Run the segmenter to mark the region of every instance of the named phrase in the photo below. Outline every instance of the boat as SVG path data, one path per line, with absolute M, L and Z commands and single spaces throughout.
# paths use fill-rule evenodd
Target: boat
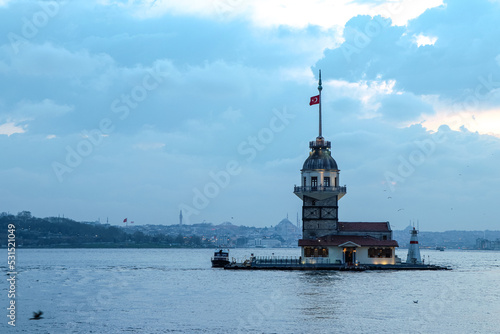
M 212 268 L 222 268 L 229 264 L 230 263 L 229 256 L 229 250 L 225 251 L 222 249 L 219 250 L 214 252 L 214 255 L 211 260 L 212 264 Z
M 444 247 L 440 246 L 436 246 L 436 248 L 435 249 L 440 251 L 444 251 Z

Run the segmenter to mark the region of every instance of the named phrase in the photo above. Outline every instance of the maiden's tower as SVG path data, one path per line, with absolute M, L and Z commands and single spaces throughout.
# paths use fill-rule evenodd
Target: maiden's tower
M 396 264 L 395 248 L 398 247 L 398 243 L 392 239 L 392 232 L 389 222 L 339 222 L 339 201 L 346 193 L 346 186 L 340 186 L 340 171 L 336 162 L 331 153 L 331 142 L 324 139 L 322 133 L 321 96 L 322 88 L 321 74 L 320 70 L 319 75 L 318 95 L 311 98 L 310 105 L 319 105 L 319 134 L 315 140 L 309 143 L 310 152 L 301 169 L 301 186 L 294 186 L 294 192 L 302 201 L 303 236 L 299 241 L 302 257 L 306 263 L 331 263 L 351 265 L 362 264 Z
M 226 269 L 237 269 L 260 270 L 272 269 L 279 270 L 364 270 L 368 269 L 409 270 L 438 270 L 447 268 L 433 265 L 423 264 L 417 259 L 408 263 L 402 263 L 395 253 L 398 242 L 392 239 L 392 232 L 389 222 L 345 222 L 339 221 L 339 201 L 347 192 L 346 186 L 340 186 L 340 171 L 331 151 L 331 143 L 322 137 L 321 95 L 322 89 L 321 70 L 319 76 L 318 95 L 311 98 L 310 105 L 319 105 L 319 133 L 315 140 L 309 143 L 310 152 L 301 169 L 300 184 L 294 187 L 294 192 L 302 201 L 302 238 L 297 242 L 301 249 L 300 257 L 255 256 L 252 253 L 249 259 L 239 263 L 234 261 L 224 267 Z M 418 248 L 415 232 L 415 240 L 411 243 Z

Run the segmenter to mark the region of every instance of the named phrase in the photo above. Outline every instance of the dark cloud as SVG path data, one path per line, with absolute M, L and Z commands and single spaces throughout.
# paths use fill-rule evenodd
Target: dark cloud
M 479 84 L 478 77 L 492 74 L 494 78 L 500 78 L 500 70 L 496 58 L 500 53 L 500 46 L 495 42 L 500 32 L 500 27 L 496 24 L 497 14 L 500 9 L 500 3 L 485 0 L 473 2 L 458 0 L 450 0 L 442 6 L 430 9 L 420 16 L 410 21 L 406 27 L 393 26 L 381 17 L 362 16 L 351 19 L 346 25 L 344 35 L 345 41 L 340 47 L 325 51 L 325 56 L 314 67 L 324 69 L 327 77 L 341 78 L 350 81 L 383 79 L 388 80 L 393 79 L 397 82 L 395 88 L 416 94 L 438 94 L 444 97 L 464 99 L 468 89 L 473 89 Z M 414 37 L 421 34 L 437 38 L 436 44 L 418 47 Z

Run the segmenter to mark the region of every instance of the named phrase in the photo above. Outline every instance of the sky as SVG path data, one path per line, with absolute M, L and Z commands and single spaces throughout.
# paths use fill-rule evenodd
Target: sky
M 300 170 L 309 153 L 308 143 L 318 135 L 318 107 L 309 105 L 310 96 L 317 95 L 318 71 L 322 72 L 323 137 L 332 142 L 332 154 L 340 169 L 340 185 L 347 185 L 347 194 L 339 202 L 340 221 L 389 221 L 393 229 L 403 229 L 412 221 L 427 231 L 500 229 L 498 197 L 500 186 L 500 28 L 500 1 L 496 0 L 391 0 L 293 1 L 289 0 L 93 1 L 0 1 L 0 211 L 15 213 L 26 210 L 39 217 L 63 216 L 82 221 L 99 221 L 122 226 L 124 217 L 136 224 L 177 224 L 182 209 L 184 224 L 230 222 L 237 225 L 274 226 L 287 216 L 295 223 L 301 211 L 301 200 L 293 194 L 293 186 L 300 183 Z

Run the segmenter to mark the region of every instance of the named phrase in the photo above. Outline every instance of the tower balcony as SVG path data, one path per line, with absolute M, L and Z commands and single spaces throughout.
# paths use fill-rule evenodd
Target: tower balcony
M 331 143 L 330 141 L 326 141 L 322 138 L 318 138 L 314 141 L 310 141 L 309 144 L 310 149 L 315 149 L 319 148 L 324 149 L 330 149 L 331 147 Z
M 338 200 L 345 195 L 347 191 L 346 186 L 294 186 L 294 193 L 302 199 L 304 195 L 318 199 L 323 199 L 328 198 L 334 196 L 338 196 Z

